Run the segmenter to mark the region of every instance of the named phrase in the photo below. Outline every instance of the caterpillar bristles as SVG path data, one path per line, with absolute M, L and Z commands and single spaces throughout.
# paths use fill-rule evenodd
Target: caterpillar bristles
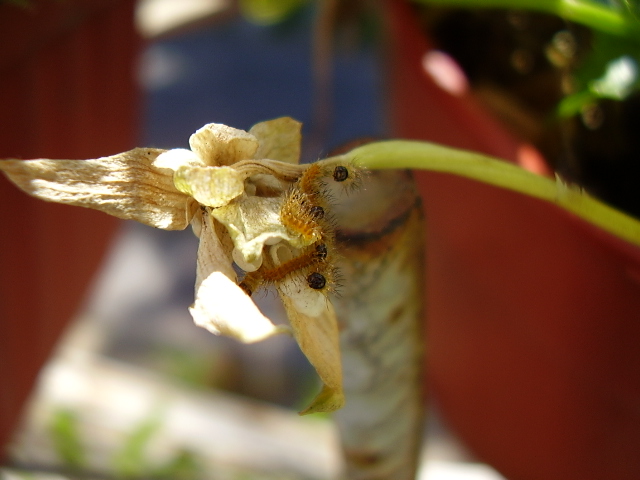
M 298 180 L 292 183 L 289 189 L 283 194 L 280 209 L 280 221 L 294 238 L 287 243 L 279 243 L 277 248 L 284 248 L 285 256 L 274 253 L 275 257 L 268 255 L 278 250 L 268 250 L 273 247 L 265 247 L 263 264 L 257 271 L 247 273 L 239 285 L 247 294 L 251 295 L 263 287 L 271 285 L 286 292 L 294 284 L 296 289 L 309 288 L 325 295 L 336 293 L 339 286 L 340 276 L 336 265 L 338 256 L 335 251 L 335 221 L 331 212 L 333 204 L 333 195 L 338 193 L 336 187 L 351 190 L 359 187 L 362 177 L 362 170 L 351 163 L 334 161 L 326 162 L 320 161 L 308 166 Z
M 330 160 L 328 161 L 320 161 L 310 165 L 297 183 L 300 185 L 300 189 L 304 192 L 315 197 L 326 198 L 329 194 L 328 183 L 338 184 L 348 193 L 353 192 L 361 187 L 366 170 L 357 166 L 351 161 Z
M 366 175 L 367 171 L 361 168 L 355 166 L 353 162 L 332 163 L 333 164 L 327 164 L 327 169 L 330 169 L 331 173 L 331 179 L 342 187 L 347 194 L 355 191 L 361 188 L 365 174 Z
M 250 296 L 260 289 L 272 285 L 277 286 L 287 280 L 292 280 L 324 293 L 335 292 L 337 273 L 331 258 L 331 251 L 325 243 L 316 243 L 307 248 L 299 255 L 277 266 L 273 265 L 269 262 L 265 262 L 261 268 L 254 272 L 248 272 L 240 283 L 239 286 Z
M 325 234 L 323 231 L 325 224 L 324 219 L 326 215 L 324 207 L 312 203 L 308 195 L 295 188 L 291 188 L 285 195 L 280 211 L 280 219 L 283 225 L 291 232 L 299 236 L 306 245 L 321 240 Z
M 311 197 L 313 201 L 318 201 L 321 196 L 325 186 L 324 182 L 322 178 L 324 174 L 320 163 L 316 163 L 310 164 L 296 184 L 300 191 Z

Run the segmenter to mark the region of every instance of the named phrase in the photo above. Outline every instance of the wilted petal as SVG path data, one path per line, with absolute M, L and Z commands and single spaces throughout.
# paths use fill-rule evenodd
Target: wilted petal
M 203 212 L 201 209 L 194 217 L 192 223 L 197 224 L 199 228 L 198 235 L 200 239 L 198 250 L 196 273 L 196 292 L 200 285 L 212 272 L 217 271 L 221 272 L 228 277 L 234 284 L 236 279 L 236 274 L 232 266 L 231 252 L 231 248 L 225 248 L 214 225 L 215 221 L 208 212 Z
M 11 181 L 27 193 L 43 200 L 96 209 L 123 219 L 132 219 L 151 226 L 168 230 L 183 229 L 189 224 L 194 204 L 191 198 L 175 188 L 171 173 L 167 170 L 155 167 L 152 162 L 165 150 L 146 148 L 139 148 L 112 156 L 88 160 L 10 160 L 0 161 L 0 170 L 4 171 Z
M 289 117 L 282 117 L 275 119 L 258 123 L 249 130 L 249 133 L 255 136 L 259 142 L 259 146 L 254 158 L 263 159 L 269 159 L 278 160 L 284 162 L 297 164 L 299 162 L 301 143 L 301 123 Z
M 214 220 L 208 213 L 201 210 L 194 219 L 201 224 L 200 239 L 198 254 L 196 284 L 196 300 L 190 311 L 195 323 L 215 334 L 230 336 L 247 343 L 258 341 L 278 333 L 290 330 L 286 327 L 273 325 L 271 321 L 262 314 L 250 298 L 250 297 L 235 284 L 236 275 L 233 269 L 230 255 L 231 245 L 226 247 L 219 237 Z
M 226 335 L 247 343 L 259 341 L 276 334 L 289 331 L 286 327 L 274 325 L 270 320 L 261 313 L 250 297 L 243 292 L 240 288 L 221 272 L 214 272 L 203 281 L 198 288 L 194 305 L 189 309 L 196 325 L 204 328 L 217 335 Z
M 281 223 L 279 213 L 281 204 L 281 200 L 277 198 L 245 196 L 245 195 L 228 205 L 212 210 L 212 215 L 220 222 L 225 225 L 236 248 L 232 257 L 240 267 L 247 271 L 253 271 L 262 264 L 262 253 L 264 245 L 270 245 L 282 240 L 292 243 L 299 240 L 291 236 Z
M 321 391 L 307 408 L 299 414 L 305 414 L 334 411 L 344 406 L 345 400 L 342 385 L 342 374 L 338 327 L 334 310 L 330 302 L 323 297 L 324 308 L 316 312 L 313 316 L 304 311 L 301 311 L 293 298 L 280 292 L 280 296 L 285 307 L 294 336 L 302 351 L 316 370 L 324 385 Z M 318 291 L 313 293 L 323 296 Z
M 217 166 L 230 165 L 241 160 L 253 158 L 258 148 L 258 141 L 254 136 L 242 130 L 237 129 L 221 124 L 212 123 L 206 125 L 195 132 L 190 138 L 189 142 L 192 150 L 209 166 Z
M 201 204 L 215 208 L 227 205 L 230 201 L 239 196 L 244 192 L 244 178 L 239 172 L 230 167 L 200 167 L 182 166 L 175 172 L 174 179 L 175 184 L 178 189 L 185 194 L 190 195 Z

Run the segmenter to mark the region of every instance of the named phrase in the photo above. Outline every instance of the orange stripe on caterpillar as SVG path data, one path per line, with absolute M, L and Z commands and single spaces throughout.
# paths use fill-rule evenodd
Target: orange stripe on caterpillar
M 324 185 L 322 178 L 326 173 L 323 169 L 320 163 L 313 163 L 306 169 L 304 173 L 298 181 L 297 186 L 300 190 L 302 192 L 312 197 L 320 196 Z
M 325 214 L 323 206 L 313 204 L 309 196 L 296 188 L 292 188 L 285 195 L 280 211 L 280 218 L 283 225 L 291 232 L 299 236 L 306 245 L 319 241 L 329 234 L 330 225 L 323 221 Z

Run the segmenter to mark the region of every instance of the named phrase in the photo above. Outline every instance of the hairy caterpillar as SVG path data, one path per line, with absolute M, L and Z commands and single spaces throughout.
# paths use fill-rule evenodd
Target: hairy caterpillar
M 318 162 L 310 165 L 299 179 L 285 195 L 280 214 L 282 222 L 290 231 L 300 236 L 304 242 L 308 243 L 331 236 L 333 228 L 330 216 L 325 217 L 325 211 L 331 208 L 332 203 L 332 193 L 328 183 L 335 182 L 348 191 L 359 187 L 362 179 L 362 171 L 349 163 L 339 164 L 322 162 Z
M 303 279 L 308 287 L 324 293 L 334 291 L 338 274 L 335 265 L 333 252 L 335 241 L 335 235 L 332 217 L 330 211 L 333 205 L 330 184 L 340 184 L 352 189 L 361 179 L 361 171 L 350 164 L 340 164 L 320 162 L 309 165 L 303 174 L 283 195 L 280 211 L 280 220 L 285 227 L 300 240 L 298 244 L 294 243 L 291 248 L 303 246 L 303 253 L 275 266 L 267 262 L 257 271 L 248 273 L 239 285 L 250 295 L 264 285 L 276 285 L 286 279 L 297 278 Z
M 333 291 L 335 283 L 336 274 L 333 265 L 327 262 L 328 250 L 327 245 L 323 243 L 317 243 L 300 255 L 272 268 L 262 268 L 254 272 L 248 273 L 239 285 L 246 293 L 251 294 L 264 285 L 274 285 L 286 279 L 296 276 L 304 277 L 308 286 L 316 290 Z

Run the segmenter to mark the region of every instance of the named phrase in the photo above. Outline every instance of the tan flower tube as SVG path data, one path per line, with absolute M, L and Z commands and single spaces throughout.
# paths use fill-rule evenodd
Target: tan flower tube
M 411 175 L 407 170 L 372 171 L 364 181 L 362 188 L 347 197 L 336 195 L 336 244 L 343 258 L 340 264 L 343 285 L 339 296 L 333 299 L 341 332 L 341 349 L 343 361 L 343 387 L 346 399 L 345 407 L 335 413 L 346 462 L 346 477 L 351 480 L 380 479 L 402 480 L 415 478 L 418 455 L 424 423 L 425 400 L 422 390 L 422 355 L 424 334 L 422 330 L 423 292 L 423 220 L 420 203 Z

